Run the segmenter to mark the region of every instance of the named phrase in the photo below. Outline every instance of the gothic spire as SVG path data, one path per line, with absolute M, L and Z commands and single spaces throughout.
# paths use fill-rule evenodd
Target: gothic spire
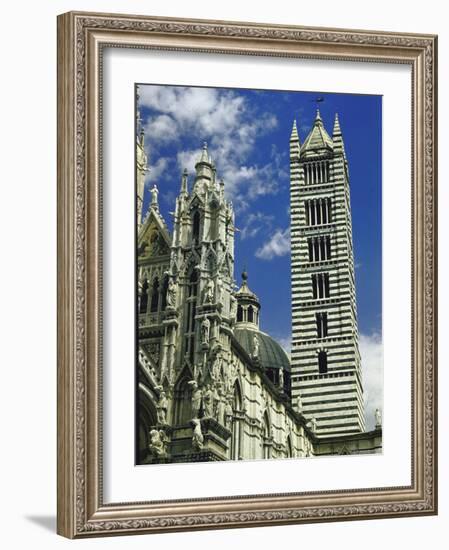
M 333 137 L 338 136 L 336 135 L 341 135 L 341 129 L 340 127 L 338 113 L 336 113 L 335 116 L 335 118 L 333 130 Z
M 290 155 L 292 159 L 296 157 L 298 161 L 299 159 L 300 147 L 300 141 L 297 129 L 297 123 L 295 118 L 294 120 L 292 130 L 290 138 Z
M 211 158 L 208 153 L 208 149 L 207 142 L 204 142 L 203 145 L 202 152 L 200 158 L 197 163 L 197 164 L 202 163 L 211 164 Z
M 334 145 L 334 149 L 336 153 L 341 153 L 346 160 L 344 144 L 341 130 L 339 120 L 338 113 L 336 113 L 335 118 L 332 138 Z
M 180 193 L 184 196 L 188 194 L 188 173 L 186 168 L 184 168 L 182 176 L 181 185 L 181 189 Z
M 292 130 L 290 138 L 290 142 L 298 142 L 299 144 L 299 137 L 297 129 L 297 122 L 295 118 L 294 120 Z

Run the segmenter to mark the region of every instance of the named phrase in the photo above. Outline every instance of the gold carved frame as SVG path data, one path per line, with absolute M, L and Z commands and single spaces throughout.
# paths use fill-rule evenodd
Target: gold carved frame
M 437 286 L 437 205 L 436 201 L 437 131 L 437 37 L 432 35 L 403 34 L 246 23 L 71 12 L 58 17 L 58 521 L 58 534 L 73 538 L 90 536 L 253 526 L 437 514 Z M 104 504 L 102 494 L 102 417 L 101 406 L 102 352 L 101 155 L 101 59 L 104 46 L 338 60 L 409 64 L 412 69 L 412 334 L 412 484 L 405 487 L 351 490 L 133 503 Z

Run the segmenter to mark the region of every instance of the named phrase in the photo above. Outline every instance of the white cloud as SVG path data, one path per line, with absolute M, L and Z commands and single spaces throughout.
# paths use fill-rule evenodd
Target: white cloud
M 177 139 L 178 137 L 177 126 L 174 120 L 169 116 L 164 114 L 151 118 L 149 118 L 144 128 L 145 135 L 161 142 L 169 142 Z
M 248 165 L 246 161 L 255 149 L 258 138 L 274 129 L 279 124 L 274 114 L 257 112 L 244 98 L 233 91 L 208 88 L 157 86 L 145 85 L 139 87 L 139 104 L 154 111 L 145 122 L 145 129 L 152 155 L 157 156 L 158 144 L 174 144 L 187 136 L 198 136 L 198 149 L 180 151 L 177 155 L 179 170 L 187 168 L 191 174 L 200 153 L 203 141 L 207 141 L 210 154 L 217 167 L 218 177 L 223 177 L 225 184 L 225 191 L 228 198 L 236 201 L 240 210 L 251 201 L 262 195 L 277 193 L 281 178 L 288 178 L 288 174 L 281 167 L 280 157 L 274 149 L 270 161 L 263 165 L 254 164 Z
M 256 250 L 255 256 L 259 258 L 266 260 L 270 260 L 275 257 L 284 256 L 290 252 L 290 227 L 284 230 L 278 229 L 275 232 L 267 242 L 263 246 Z
M 383 345 L 381 337 L 377 332 L 371 335 L 360 334 L 359 339 L 359 343 L 362 366 L 364 392 L 365 410 L 367 430 L 374 430 L 374 414 L 377 407 L 382 413 L 383 407 Z
M 146 179 L 146 184 L 153 182 L 157 182 L 163 172 L 167 170 L 170 163 L 170 159 L 163 157 L 159 157 L 157 161 L 153 164 L 150 164 L 150 168 L 147 174 Z
M 240 230 L 240 235 L 242 239 L 253 238 L 258 234 L 261 229 L 266 228 L 270 229 L 274 216 L 270 215 L 263 214 L 262 212 L 257 212 L 255 213 L 251 213 L 245 218 L 245 222 L 243 226 Z

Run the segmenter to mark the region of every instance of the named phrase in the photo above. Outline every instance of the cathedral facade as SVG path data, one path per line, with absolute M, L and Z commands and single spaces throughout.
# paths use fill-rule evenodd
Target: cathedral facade
M 157 186 L 152 188 L 150 207 L 142 220 L 142 210 L 145 174 L 148 169 L 143 132 L 137 135 L 137 271 L 136 460 L 138 464 L 300 457 L 334 454 L 381 452 L 381 427 L 379 418 L 373 431 L 365 432 L 362 385 L 356 316 L 348 169 L 338 121 L 331 139 L 326 132 L 319 115 L 302 147 L 294 125 L 290 142 L 291 181 L 293 347 L 291 358 L 271 336 L 260 330 L 261 304 L 245 271 L 237 287 L 234 276 L 234 250 L 235 216 L 232 203 L 225 197 L 225 182 L 220 178 L 205 144 L 198 157 L 192 179 L 184 170 L 174 208 L 171 232 L 160 211 Z

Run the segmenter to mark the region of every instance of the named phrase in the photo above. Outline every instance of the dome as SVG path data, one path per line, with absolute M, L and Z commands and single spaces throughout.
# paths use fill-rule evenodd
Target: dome
M 277 342 L 269 335 L 260 331 L 249 328 L 236 326 L 234 333 L 235 339 L 251 357 L 252 353 L 254 335 L 257 334 L 259 342 L 259 361 L 261 366 L 265 369 L 276 369 L 283 368 L 285 371 L 290 372 L 290 360 L 287 354 L 278 342 Z

